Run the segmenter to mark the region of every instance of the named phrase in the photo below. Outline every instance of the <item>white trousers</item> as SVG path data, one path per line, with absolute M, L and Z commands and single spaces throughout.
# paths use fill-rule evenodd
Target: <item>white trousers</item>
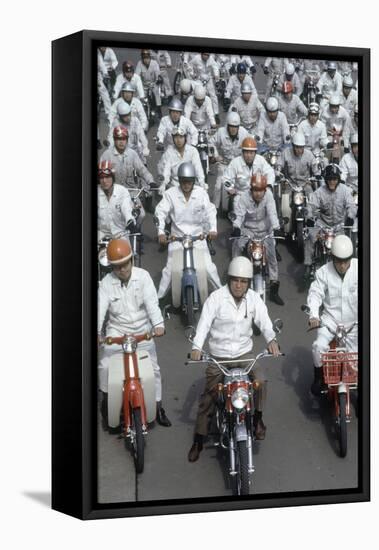
M 317 339 L 313 342 L 312 349 L 312 354 L 313 358 L 314 366 L 318 367 L 322 367 L 321 360 L 321 354 L 328 352 L 330 343 L 333 339 L 333 334 L 325 327 L 320 327 L 317 331 Z M 358 347 L 357 344 L 357 331 L 353 329 L 353 331 L 347 335 L 346 340 L 346 348 L 348 352 L 356 352 Z
M 158 298 L 160 299 L 164 297 L 168 291 L 171 285 L 172 261 L 172 255 L 174 250 L 182 248 L 182 244 L 177 242 L 171 242 L 168 247 L 168 256 L 166 265 L 162 272 L 162 275 L 158 291 Z M 194 241 L 194 248 L 202 249 L 204 253 L 205 268 L 206 268 L 208 279 L 215 289 L 222 287 L 216 266 L 211 259 L 206 241 Z
M 106 393 L 108 392 L 108 370 L 110 357 L 116 354 L 120 354 L 120 360 L 122 360 L 122 347 L 118 345 L 113 345 L 109 346 L 107 345 L 102 348 L 99 353 L 98 376 L 100 390 Z M 150 356 L 154 372 L 155 382 L 156 401 L 162 401 L 162 389 L 160 368 L 158 362 L 155 343 L 152 339 L 149 341 L 144 341 L 138 344 L 138 350 L 144 350 L 148 352 Z

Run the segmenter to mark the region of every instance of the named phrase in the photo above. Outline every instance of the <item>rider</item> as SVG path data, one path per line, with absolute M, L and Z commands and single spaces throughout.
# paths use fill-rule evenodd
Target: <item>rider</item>
M 234 111 L 238 113 L 241 120 L 241 124 L 249 133 L 254 134 L 260 114 L 265 112 L 264 107 L 256 94 L 253 94 L 253 88 L 249 82 L 243 82 L 241 86 L 241 97 L 238 97 L 231 106 L 229 111 Z
M 314 380 L 310 389 L 314 395 L 320 395 L 321 391 L 326 389 L 322 379 L 321 354 L 327 352 L 338 323 L 348 326 L 357 321 L 358 307 L 358 259 L 352 258 L 353 252 L 353 245 L 349 237 L 342 235 L 337 235 L 333 241 L 331 250 L 332 256 L 332 261 L 327 263 L 315 272 L 315 279 L 309 290 L 307 304 L 310 310 L 309 324 L 310 328 L 318 328 L 317 339 L 313 342 L 312 351 L 314 366 Z M 357 352 L 357 330 L 355 326 L 346 336 L 347 351 Z M 320 319 L 320 307 L 322 307 L 322 311 Z
M 308 110 L 304 104 L 299 97 L 299 96 L 293 93 L 294 88 L 292 83 L 286 80 L 282 85 L 282 97 L 279 98 L 279 108 L 286 116 L 288 124 L 297 124 L 300 117 L 306 117 L 308 113 Z
M 239 237 L 242 229 L 243 235 L 238 241 L 238 246 L 233 250 L 240 255 L 244 249 L 249 238 L 262 238 L 273 231 L 274 237 L 280 233 L 280 227 L 276 209 L 275 201 L 271 192 L 266 193 L 267 187 L 267 178 L 258 172 L 252 176 L 250 190 L 246 190 L 241 194 L 240 199 L 235 206 L 234 210 L 236 217 L 233 223 L 233 229 L 232 236 Z M 280 284 L 274 238 L 268 237 L 265 241 L 266 256 L 270 281 L 270 292 L 269 299 L 278 305 L 285 305 L 278 293 Z
M 148 157 L 150 153 L 149 148 L 148 141 L 139 119 L 131 114 L 131 108 L 129 104 L 124 101 L 118 104 L 117 109 L 117 116 L 111 124 L 106 144 L 112 144 L 114 128 L 121 125 L 128 130 L 129 141 L 129 145 L 139 156 L 144 163 L 146 163 L 146 157 Z
M 343 92 L 341 97 L 342 101 L 342 105 L 347 111 L 352 119 L 354 115 L 354 108 L 358 101 L 358 93 L 356 89 L 354 89 L 353 79 L 349 76 L 345 76 L 343 79 L 343 85 L 342 92 Z
M 198 130 L 202 130 L 217 127 L 211 99 L 206 94 L 206 89 L 201 84 L 197 84 L 194 89 L 194 93 L 188 97 L 184 107 L 184 114 L 186 118 L 190 119 Z
M 114 99 L 118 99 L 122 86 L 126 82 L 130 82 L 134 87 L 136 91 L 136 97 L 141 100 L 145 95 L 143 86 L 141 78 L 139 75 L 134 73 L 134 64 L 130 61 L 125 61 L 122 66 L 122 72 L 117 76 L 113 94 L 114 94 Z
M 118 105 L 124 102 L 130 106 L 131 110 L 132 117 L 137 117 L 141 124 L 144 131 L 147 132 L 149 126 L 145 111 L 141 102 L 141 100 L 134 96 L 136 91 L 134 85 L 128 81 L 123 83 L 121 90 L 120 97 L 113 102 L 112 107 L 113 121 L 117 116 L 117 109 Z
M 259 120 L 256 132 L 256 139 L 270 148 L 276 149 L 290 141 L 290 131 L 286 116 L 284 113 L 279 111 L 279 103 L 277 98 L 273 97 L 269 97 L 266 102 L 266 112 L 262 113 Z
M 189 62 L 190 73 L 194 81 L 201 82 L 203 76 L 207 78 L 206 86 L 206 90 L 211 100 L 213 110 L 217 124 L 220 124 L 219 115 L 219 108 L 217 94 L 216 94 L 214 82 L 218 82 L 220 74 L 218 66 L 213 56 L 208 52 L 203 52 L 197 55 Z
M 167 69 L 172 67 L 172 63 L 170 53 L 166 50 L 151 50 L 151 54 L 153 59 L 158 63 L 160 70 L 160 75 L 162 79 L 166 97 L 169 103 L 172 99 L 173 95 L 173 91 L 171 86 Z
M 157 113 L 160 119 L 162 117 L 161 104 L 161 99 L 157 87 L 157 80 L 160 75 L 160 67 L 156 60 L 151 59 L 151 53 L 149 49 L 141 49 L 141 60 L 138 61 L 136 68 L 136 74 L 141 77 L 145 95 L 146 97 L 148 94 L 148 89 L 152 89 L 153 102 Z
M 340 128 L 339 132 L 342 136 L 344 143 L 348 144 L 349 129 L 351 125 L 351 120 L 350 116 L 344 107 L 341 106 L 341 98 L 340 94 L 333 94 L 330 98 L 328 105 L 322 110 L 320 118 L 325 123 L 327 131 L 329 135 L 329 142 L 327 146 L 329 148 L 333 148 L 333 135 L 336 130 Z
M 332 93 L 333 94 L 342 95 L 342 78 L 341 74 L 337 70 L 337 64 L 333 61 L 329 61 L 327 65 L 327 70 L 323 73 L 318 81 L 317 87 L 322 94 L 328 99 Z M 326 95 L 324 94 L 326 90 Z
M 161 310 L 159 308 L 157 294 L 152 279 L 148 272 L 133 265 L 133 254 L 129 243 L 121 239 L 110 240 L 107 250 L 108 261 L 114 269 L 101 280 L 99 287 L 98 310 L 98 333 L 101 338 L 104 321 L 106 320 L 105 332 L 107 337 L 117 337 L 127 334 L 142 334 L 153 330 L 156 337 L 163 336 L 165 331 Z M 162 406 L 162 391 L 161 376 L 154 339 L 138 343 L 138 349 L 148 351 L 154 369 L 157 422 L 168 428 L 171 424 Z M 120 352 L 120 346 L 107 346 L 99 351 L 99 383 L 100 389 L 103 393 L 102 412 L 105 423 L 107 420 L 107 413 L 108 371 L 110 356 Z
M 157 132 L 157 150 L 162 150 L 167 149 L 167 146 L 173 144 L 172 133 L 173 128 L 178 127 L 182 128 L 188 136 L 190 144 L 196 146 L 198 139 L 198 131 L 192 122 L 183 115 L 183 104 L 179 99 L 175 98 L 171 100 L 171 101 L 168 107 L 169 114 L 161 119 Z
M 358 134 L 353 134 L 350 139 L 351 151 L 347 153 L 342 157 L 340 165 L 341 172 L 341 176 L 345 184 L 349 185 L 357 191 L 358 189 Z
M 168 186 L 178 186 L 178 167 L 184 162 L 191 162 L 194 168 L 198 185 L 205 189 L 209 189 L 204 178 L 204 172 L 201 163 L 199 154 L 196 148 L 186 142 L 187 138 L 187 134 L 183 128 L 174 126 L 171 132 L 173 141 L 173 145 L 169 145 L 166 151 L 162 156 L 159 165 L 160 174 L 159 178 L 161 182 L 160 189 L 160 195 L 164 192 Z
M 280 76 L 278 86 L 279 90 L 283 88 L 283 84 L 287 82 L 292 84 L 292 90 L 295 95 L 300 96 L 301 92 L 302 92 L 302 88 L 299 77 L 295 70 L 295 67 L 293 63 L 289 63 L 285 65 L 284 73 Z
M 312 185 L 310 184 L 309 179 L 313 175 L 312 166 L 315 158 L 311 151 L 305 148 L 305 138 L 302 132 L 298 131 L 292 138 L 292 147 L 285 149 L 282 156 L 279 161 L 284 175 L 292 180 L 298 185 L 302 186 L 307 196 L 313 191 Z
M 204 304 L 194 340 L 191 355 L 191 360 L 201 360 L 201 350 L 208 335 L 210 352 L 218 362 L 250 358 L 253 347 L 253 322 L 261 331 L 267 343 L 268 351 L 277 357 L 280 351 L 266 306 L 258 294 L 250 288 L 251 280 L 253 275 L 251 262 L 246 258 L 240 256 L 233 259 L 228 267 L 228 283 L 212 293 Z M 218 383 L 222 383 L 223 375 L 215 365 L 208 364 L 206 371 L 206 382 L 204 390 L 200 398 L 195 428 L 194 441 L 188 455 L 188 461 L 193 462 L 197 461 L 202 450 L 204 437 L 208 434 L 208 422 L 215 409 L 214 393 Z M 264 372 L 257 366 L 250 374 L 250 378 L 256 380 L 259 384 L 253 421 L 256 439 L 262 441 L 265 437 L 266 429 L 262 417 L 267 386 Z M 246 363 L 232 365 L 243 367 Z
M 247 67 L 245 63 L 238 62 L 236 70 L 237 70 L 237 74 L 233 74 L 230 78 L 226 87 L 224 97 L 224 107 L 226 110 L 229 108 L 230 104 L 234 102 L 237 98 L 241 96 L 241 87 L 243 83 L 247 83 L 251 85 L 253 95 L 258 96 L 258 94 L 253 80 L 250 75 L 247 74 Z
M 172 187 L 165 192 L 162 199 L 156 207 L 155 215 L 159 221 L 158 232 L 158 239 L 161 246 L 167 244 L 167 238 L 164 230 L 167 219 L 171 220 L 171 232 L 172 236 L 199 235 L 207 231 L 209 240 L 215 240 L 217 236 L 216 210 L 209 199 L 207 192 L 199 186 L 195 186 L 196 172 L 192 162 L 182 162 L 179 167 L 177 175 L 179 182 L 179 187 Z M 167 263 L 163 270 L 158 292 L 158 299 L 163 298 L 168 291 L 171 283 L 172 259 L 172 254 L 174 250 L 181 247 L 181 243 L 173 241 L 169 243 Z M 215 264 L 211 260 L 206 240 L 194 240 L 194 247 L 203 250 L 205 265 L 209 280 L 215 288 L 219 288 L 221 284 Z
M 210 141 L 209 145 L 214 147 L 214 154 L 211 160 L 217 163 L 217 177 L 214 190 L 213 201 L 217 209 L 220 206 L 224 172 L 230 161 L 240 155 L 242 141 L 248 136 L 248 132 L 243 128 L 240 127 L 240 118 L 238 114 L 234 112 L 228 112 L 226 119 L 226 123 L 225 127 L 220 127 Z
M 298 131 L 301 131 L 305 138 L 305 147 L 313 152 L 319 151 L 322 148 L 326 147 L 328 140 L 325 123 L 319 120 L 320 106 L 315 102 L 309 104 L 307 119 L 301 122 L 298 127 Z
M 266 92 L 265 96 L 266 100 L 268 99 L 271 94 L 271 90 L 273 83 L 275 74 L 279 76 L 284 73 L 286 65 L 288 64 L 288 58 L 284 58 L 268 57 L 265 61 L 263 67 L 263 71 L 265 75 L 268 75 L 266 86 Z
M 124 186 L 115 183 L 115 175 L 110 161 L 105 160 L 98 163 L 98 225 L 98 241 L 105 237 L 110 238 L 114 238 L 125 232 L 127 226 L 134 221 L 132 210 L 132 204 L 129 192 Z
M 315 243 L 319 230 L 315 223 L 315 219 L 320 220 L 322 224 L 331 227 L 342 224 L 352 227 L 357 213 L 357 208 L 350 190 L 346 185 L 340 184 L 341 178 L 341 171 L 337 164 L 329 164 L 324 171 L 324 177 L 325 183 L 310 195 L 307 206 L 308 212 L 308 217 L 306 224 L 309 229 L 308 237 L 304 243 L 304 251 L 305 279 L 309 278 L 311 271 L 312 257 Z

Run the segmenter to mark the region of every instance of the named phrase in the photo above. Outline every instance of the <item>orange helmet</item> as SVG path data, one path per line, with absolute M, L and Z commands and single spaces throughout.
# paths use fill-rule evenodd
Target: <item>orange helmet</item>
M 282 87 L 282 92 L 285 93 L 289 93 L 293 92 L 293 86 L 291 82 L 287 81 L 284 81 Z
M 252 191 L 256 190 L 257 191 L 262 191 L 266 190 L 267 186 L 267 180 L 266 176 L 265 176 L 259 172 L 256 172 L 258 173 L 252 175 L 251 179 L 251 183 L 250 186 Z
M 247 137 L 243 139 L 241 146 L 242 150 L 258 151 L 257 150 L 257 144 L 255 139 L 251 137 Z
M 114 239 L 109 242 L 107 249 L 107 254 L 108 260 L 111 265 L 118 265 L 123 263 L 129 260 L 133 255 L 131 247 L 128 241 L 121 239 Z
M 124 138 L 128 139 L 128 130 L 126 127 L 122 126 L 116 126 L 113 131 L 113 138 Z
M 111 161 L 107 160 L 103 160 L 98 163 L 98 176 L 99 178 L 103 176 L 110 176 L 114 177 L 114 170 Z

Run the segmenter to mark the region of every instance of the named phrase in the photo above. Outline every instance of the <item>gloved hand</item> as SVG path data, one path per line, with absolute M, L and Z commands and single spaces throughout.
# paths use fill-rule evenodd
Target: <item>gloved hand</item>
M 274 237 L 277 237 L 282 236 L 282 233 L 281 229 L 274 229 L 273 233 Z
M 269 68 L 267 67 L 263 67 L 263 71 L 265 75 L 268 75 L 269 73 Z
M 349 217 L 347 217 L 346 220 L 345 225 L 350 227 L 354 225 L 354 219 Z
M 253 65 L 250 67 L 250 71 L 251 75 L 254 75 L 256 73 L 256 69 L 255 65 Z
M 333 147 L 333 143 L 332 142 L 328 142 L 327 145 L 327 149 L 332 149 Z
M 348 147 L 344 147 L 344 153 L 349 153 L 349 148 Z
M 306 221 L 306 226 L 309 227 L 314 227 L 315 225 L 315 224 L 314 220 L 313 220 L 309 218 Z
M 158 151 L 162 151 L 164 150 L 164 146 L 163 143 L 159 142 L 157 142 L 156 146 L 156 150 Z
M 231 233 L 231 237 L 240 237 L 241 235 L 241 229 L 237 227 L 233 227 L 233 229 Z

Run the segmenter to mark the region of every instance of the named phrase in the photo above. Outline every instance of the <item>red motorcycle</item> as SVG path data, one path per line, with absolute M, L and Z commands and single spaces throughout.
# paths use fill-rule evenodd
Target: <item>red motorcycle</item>
M 138 343 L 144 340 L 150 340 L 154 335 L 150 333 L 138 335 L 124 335 L 120 337 L 106 337 L 100 342 L 109 345 L 115 345 L 122 346 L 122 352 L 111 355 L 109 359 L 108 382 L 108 424 L 111 429 L 121 426 L 121 437 L 125 438 L 126 445 L 131 447 L 135 465 L 136 473 L 142 473 L 144 468 L 144 438 L 147 434 L 147 425 L 155 420 L 156 410 L 154 373 L 149 354 L 146 350 L 140 351 L 137 348 Z

